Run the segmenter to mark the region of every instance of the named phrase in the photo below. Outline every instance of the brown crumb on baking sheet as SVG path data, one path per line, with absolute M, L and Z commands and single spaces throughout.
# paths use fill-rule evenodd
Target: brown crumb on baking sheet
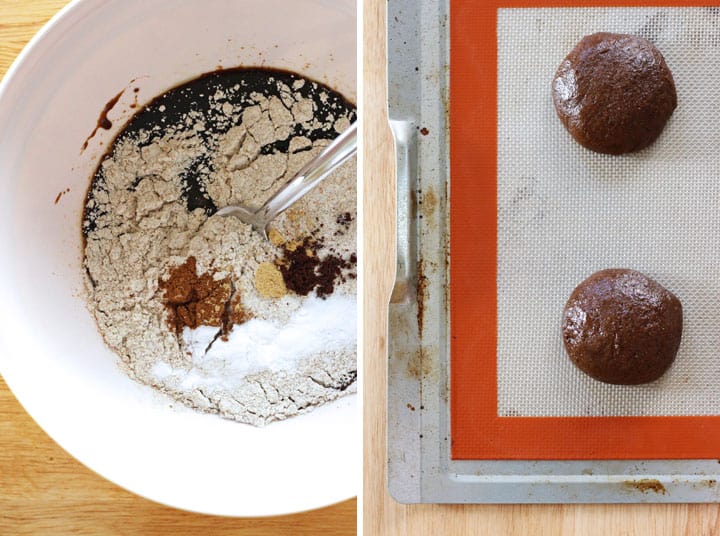
M 630 490 L 636 490 L 645 493 L 651 491 L 658 494 L 667 494 L 667 491 L 663 484 L 657 479 L 642 479 L 638 480 L 632 480 L 624 481 L 623 483 L 626 488 Z

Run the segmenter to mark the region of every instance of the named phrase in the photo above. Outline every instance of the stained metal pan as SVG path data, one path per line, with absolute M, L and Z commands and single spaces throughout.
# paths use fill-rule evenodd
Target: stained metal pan
M 394 135 L 397 164 L 397 278 L 389 307 L 388 404 L 388 485 L 393 498 L 402 503 L 589 503 L 714 502 L 719 501 L 720 459 L 628 460 L 451 460 L 452 431 L 450 427 L 450 344 L 449 269 L 451 258 L 449 223 L 451 206 L 449 145 L 450 29 L 451 10 L 463 3 L 447 0 L 388 0 L 388 77 L 389 117 Z

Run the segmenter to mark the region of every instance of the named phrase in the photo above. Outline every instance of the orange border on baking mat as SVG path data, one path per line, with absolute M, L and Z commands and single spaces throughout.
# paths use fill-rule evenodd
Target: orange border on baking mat
M 451 316 L 451 458 L 456 459 L 683 459 L 716 458 L 720 456 L 720 416 L 686 417 L 498 417 L 497 412 L 497 363 L 496 359 L 497 301 L 496 273 L 497 265 L 497 26 L 497 9 L 519 7 L 677 7 L 700 6 L 692 1 L 605 1 L 451 0 L 450 74 L 451 264 L 450 312 Z

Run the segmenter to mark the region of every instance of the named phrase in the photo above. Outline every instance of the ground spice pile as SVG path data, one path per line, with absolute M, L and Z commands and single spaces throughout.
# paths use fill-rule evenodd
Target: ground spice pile
M 275 263 L 265 262 L 258 266 L 255 276 L 255 285 L 258 291 L 262 296 L 270 298 L 279 298 L 285 295 L 288 291 L 282 275 Z
M 194 329 L 201 325 L 220 327 L 227 323 L 229 317 L 226 313 L 232 293 L 232 286 L 229 278 L 215 280 L 212 273 L 197 274 L 196 258 L 191 256 L 182 264 L 171 269 L 168 278 L 159 280 L 159 287 L 164 293 L 164 302 L 168 311 L 168 321 L 172 329 L 178 334 L 186 327 Z
M 163 302 L 166 308 L 168 324 L 177 334 L 181 334 L 185 327 L 192 329 L 202 326 L 219 327 L 221 336 L 226 339 L 233 326 L 244 322 L 251 317 L 243 308 L 239 294 L 235 293 L 234 286 L 229 277 L 215 279 L 215 272 L 197 273 L 197 259 L 191 255 L 183 264 L 171 268 L 166 279 L 160 278 L 158 282 L 159 289 L 163 292 Z
M 319 298 L 324 298 L 333 293 L 336 282 L 346 282 L 344 272 L 353 268 L 353 255 L 347 260 L 333 253 L 329 253 L 320 259 L 319 252 L 323 245 L 321 242 L 306 238 L 298 247 L 284 247 L 283 254 L 279 267 L 286 287 L 298 295 L 305 296 L 315 291 Z

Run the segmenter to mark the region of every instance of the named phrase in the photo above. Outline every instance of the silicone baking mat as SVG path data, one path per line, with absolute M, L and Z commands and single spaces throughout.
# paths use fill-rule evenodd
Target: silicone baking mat
M 716 103 L 720 85 L 720 10 L 677 2 L 661 7 L 645 7 L 641 1 L 608 6 L 608 2 L 555 3 L 546 7 L 528 7 L 528 1 L 491 3 L 459 2 L 451 4 L 450 94 L 451 224 L 451 450 L 453 459 L 631 459 L 716 457 L 720 430 L 720 253 L 716 237 L 720 236 L 720 109 Z M 656 43 L 674 75 L 679 105 L 659 141 L 645 151 L 620 157 L 594 154 L 575 143 L 556 118 L 549 87 L 558 64 L 583 36 L 598 31 L 638 34 Z M 577 370 L 566 357 L 559 328 L 562 308 L 573 288 L 592 272 L 613 266 L 641 270 L 672 290 L 684 304 L 684 338 L 674 366 L 661 380 L 644 386 L 613 386 L 594 381 Z

